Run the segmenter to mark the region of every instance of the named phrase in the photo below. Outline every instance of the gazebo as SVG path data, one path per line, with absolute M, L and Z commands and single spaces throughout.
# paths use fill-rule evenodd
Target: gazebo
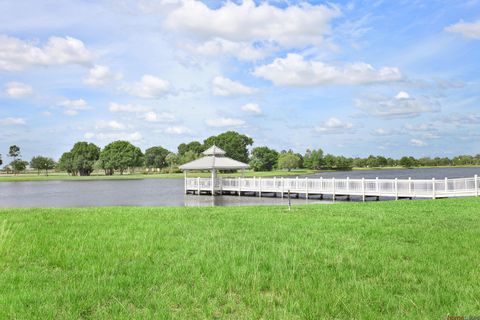
M 249 167 L 249 165 L 233 159 L 229 158 L 225 156 L 226 152 L 217 146 L 213 145 L 212 147 L 203 152 L 203 157 L 182 165 L 178 168 L 184 172 L 185 180 L 185 192 L 188 193 L 187 184 L 187 172 L 194 170 L 211 170 L 211 192 L 213 196 L 217 188 L 217 181 L 218 183 L 217 174 L 217 170 L 242 170 L 242 172 Z

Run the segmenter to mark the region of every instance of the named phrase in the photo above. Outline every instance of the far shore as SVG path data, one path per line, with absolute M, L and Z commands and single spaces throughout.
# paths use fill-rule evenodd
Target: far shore
M 100 180 L 123 180 L 146 179 L 184 179 L 184 173 L 125 173 L 122 175 L 118 173 L 109 176 L 99 172 L 96 172 L 89 176 L 75 176 L 69 175 L 65 172 L 49 172 L 47 176 L 43 173 L 38 174 L 30 172 L 15 175 L 11 174 L 6 174 L 0 173 L 0 182 L 44 181 L 77 181 Z M 381 170 L 405 170 L 414 169 L 457 168 L 476 168 L 480 166 L 470 165 L 464 166 L 429 166 L 408 168 L 400 167 L 357 168 L 356 167 L 349 170 L 320 170 L 298 169 L 289 171 L 285 170 L 278 170 L 261 172 L 257 172 L 249 170 L 244 173 L 244 177 L 260 177 L 303 176 L 317 173 L 328 172 L 360 171 Z M 210 177 L 210 172 L 192 172 L 188 173 L 188 177 Z M 241 172 L 220 174 L 218 176 L 238 177 L 243 176 Z

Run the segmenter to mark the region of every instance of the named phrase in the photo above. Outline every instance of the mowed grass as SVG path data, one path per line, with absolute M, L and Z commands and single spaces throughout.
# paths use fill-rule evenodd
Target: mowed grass
M 284 207 L 149 208 L 130 207 L 70 209 L 0 209 L 0 318 L 36 319 L 123 319 L 258 319 L 441 319 L 448 315 L 480 315 L 480 198 L 441 200 L 352 203 L 294 207 L 290 212 Z

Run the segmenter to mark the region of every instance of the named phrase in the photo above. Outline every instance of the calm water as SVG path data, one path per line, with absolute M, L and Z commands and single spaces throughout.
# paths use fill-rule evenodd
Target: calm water
M 0 207 L 79 207 L 102 206 L 210 206 L 214 205 L 223 206 L 248 205 L 287 204 L 287 199 L 227 196 L 216 197 L 206 196 L 184 195 L 183 179 L 146 179 L 141 180 L 46 181 L 26 182 L 0 182 Z M 331 172 L 312 175 L 308 177 L 342 178 L 346 177 L 357 178 L 363 177 L 368 178 L 407 178 L 422 179 L 441 178 L 472 177 L 476 174 L 480 175 L 480 168 L 435 168 L 433 169 L 390 170 L 355 171 L 343 172 Z M 330 203 L 327 201 L 296 199 L 292 199 L 292 204 L 319 203 Z

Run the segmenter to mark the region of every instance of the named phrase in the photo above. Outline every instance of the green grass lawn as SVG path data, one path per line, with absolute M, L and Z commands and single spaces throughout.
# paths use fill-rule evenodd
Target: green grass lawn
M 6 175 L 0 175 L 0 182 L 41 181 L 72 180 L 108 180 L 141 179 L 183 179 L 185 174 L 181 173 L 164 174 L 160 173 L 144 174 L 137 173 L 135 174 L 123 174 L 125 175 L 116 174 L 111 176 L 107 176 L 102 174 L 94 174 L 90 176 L 71 176 L 65 173 L 52 173 L 47 176 L 43 174 L 38 175 L 28 173 L 30 174 Z M 314 173 L 317 171 L 305 169 L 299 169 L 290 171 L 282 170 L 263 172 L 246 171 L 244 176 L 249 177 L 255 176 L 260 177 L 287 176 L 296 176 Z M 212 175 L 208 172 L 200 172 L 198 173 L 189 173 L 189 176 L 200 177 L 209 177 Z M 221 174 L 219 176 L 237 177 L 241 176 L 241 172 L 235 172 L 237 173 Z
M 259 319 L 441 319 L 448 315 L 480 315 L 480 198 L 439 200 L 353 203 L 294 207 L 290 212 L 283 207 L 149 208 L 21 209 L 0 209 L 0 319 L 6 319 L 110 319 L 114 318 L 133 319 Z

